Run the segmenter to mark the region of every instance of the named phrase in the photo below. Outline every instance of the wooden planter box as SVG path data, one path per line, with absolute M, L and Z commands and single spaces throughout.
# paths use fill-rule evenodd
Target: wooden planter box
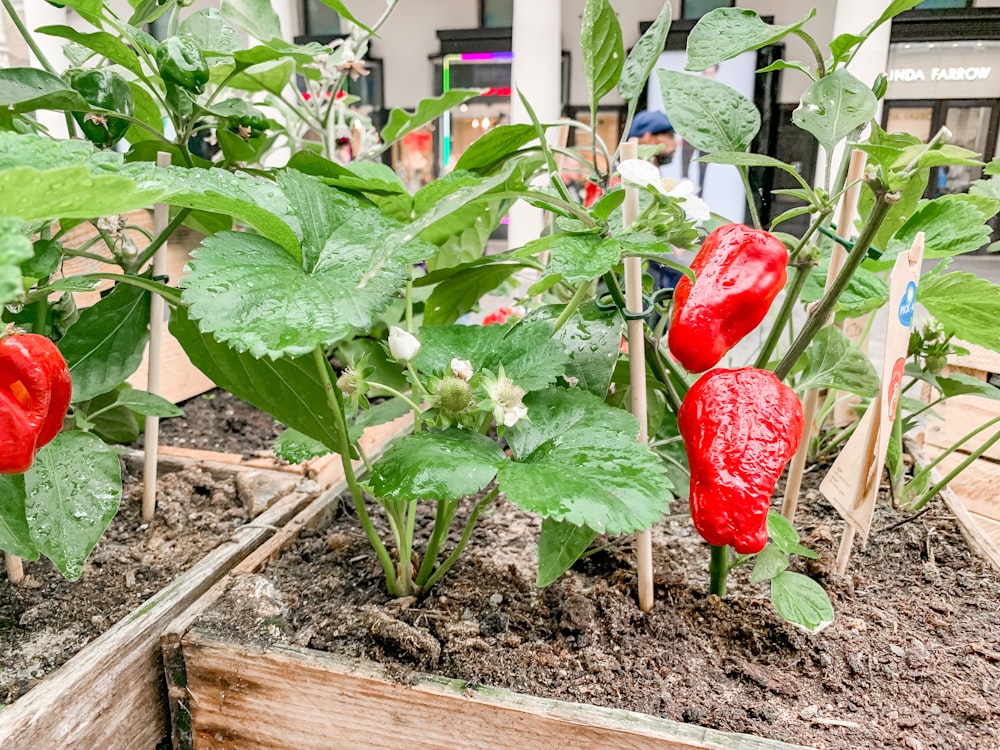
M 159 636 L 235 566 L 286 529 L 303 508 L 315 506 L 315 493 L 292 492 L 280 498 L 248 524 L 238 529 L 230 540 L 211 551 L 205 558 L 89 645 L 12 705 L 0 710 L 0 748 L 14 750 L 157 750 L 168 733 L 169 712 Z M 375 457 L 390 440 L 410 428 L 406 417 L 368 430 L 361 439 L 369 455 Z
M 377 664 L 290 645 L 265 646 L 241 642 L 198 628 L 198 617 L 222 595 L 231 580 L 227 575 L 169 627 L 162 638 L 172 718 L 174 750 L 329 750 L 336 747 L 363 750 L 554 750 L 581 748 L 625 750 L 803 750 L 802 746 L 741 734 L 727 733 L 632 712 L 528 696 L 501 689 L 470 685 L 464 681 L 424 675 L 416 683 L 399 684 Z M 231 575 L 258 571 L 293 541 L 301 528 L 317 523 L 337 499 L 332 491 L 318 499 L 234 568 Z

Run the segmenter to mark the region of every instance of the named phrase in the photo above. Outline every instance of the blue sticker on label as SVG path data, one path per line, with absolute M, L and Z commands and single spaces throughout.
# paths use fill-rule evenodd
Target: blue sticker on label
M 910 327 L 915 309 L 917 292 L 917 286 L 914 281 L 910 281 L 907 286 L 898 309 L 898 315 L 900 322 L 903 326 Z

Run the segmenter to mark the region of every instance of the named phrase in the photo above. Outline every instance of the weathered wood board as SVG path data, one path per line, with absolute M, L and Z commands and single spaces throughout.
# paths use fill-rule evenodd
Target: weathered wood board
M 929 418 L 924 438 L 924 444 L 935 449 L 946 449 L 955 444 L 963 437 L 977 427 L 1000 415 L 1000 400 L 994 400 L 979 396 L 953 396 L 933 409 L 939 417 Z M 1000 423 L 988 428 L 963 444 L 959 450 L 963 453 L 968 454 L 976 450 L 1000 429 Z M 1000 441 L 984 452 L 983 457 L 1000 463 Z

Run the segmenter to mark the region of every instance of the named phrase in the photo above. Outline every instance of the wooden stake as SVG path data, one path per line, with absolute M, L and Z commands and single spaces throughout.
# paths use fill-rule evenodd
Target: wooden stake
M 631 409 L 640 426 L 638 441 L 648 444 L 648 430 L 646 388 L 646 369 L 644 339 L 644 320 L 628 320 L 628 344 L 630 371 Z M 639 599 L 640 608 L 644 611 L 649 611 L 654 603 L 652 564 L 651 535 L 649 529 L 639 533 L 636 540 Z M 641 312 L 644 307 L 642 291 L 642 259 L 630 256 L 624 260 L 625 274 L 626 307 L 629 312 Z M 626 228 L 634 221 L 639 211 L 638 192 L 633 188 L 626 188 L 626 195 L 623 207 L 623 224 Z M 622 145 L 622 160 L 637 159 L 637 142 L 633 140 Z
M 813 423 L 818 402 L 818 390 L 812 389 L 805 394 L 803 401 L 803 434 L 797 451 L 789 465 L 781 512 L 790 522 L 794 522 L 804 469 L 809 450 L 811 439 L 815 431 Z M 843 194 L 836 230 L 841 237 L 849 237 L 858 201 L 860 184 L 855 184 Z M 826 284 L 827 290 L 842 268 L 847 256 L 846 250 L 838 244 L 834 243 Z M 863 173 L 866 153 L 856 149 L 852 154 L 846 180 L 848 185 L 858 182 Z
M 5 552 L 5 562 L 8 580 L 13 585 L 20 585 L 24 580 L 25 576 L 23 568 L 23 563 L 20 557 Z
M 142 520 L 148 523 L 152 521 L 155 515 L 157 476 L 157 462 L 159 417 L 147 416 L 145 420 L 145 441 L 144 486 L 142 509 Z M 155 293 L 151 295 L 150 310 L 150 336 L 148 350 L 147 390 L 151 393 L 157 393 L 160 386 L 160 373 L 163 338 L 164 302 L 161 296 Z M 154 236 L 158 237 L 165 229 L 169 222 L 169 207 L 164 203 L 158 203 L 154 209 Z M 153 277 L 162 277 L 166 273 L 167 250 L 167 242 L 164 242 L 153 257 Z M 164 168 L 170 165 L 171 156 L 160 151 L 157 156 L 157 167 Z

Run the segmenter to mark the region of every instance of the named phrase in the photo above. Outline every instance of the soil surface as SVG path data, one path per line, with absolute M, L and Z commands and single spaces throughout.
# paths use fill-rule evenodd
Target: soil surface
M 809 471 L 796 526 L 821 559 L 792 567 L 813 576 L 828 590 L 837 620 L 815 636 L 782 621 L 771 607 L 765 586 L 750 586 L 748 569 L 733 571 L 726 600 L 707 596 L 709 550 L 685 516 L 672 517 L 653 530 L 657 606 L 646 615 L 637 607 L 635 574 L 629 548 L 611 546 L 585 560 L 544 590 L 534 587 L 535 549 L 523 541 L 537 539 L 538 520 L 499 499 L 481 517 L 465 557 L 425 598 L 394 601 L 387 597 L 378 567 L 347 502 L 325 528 L 308 532 L 266 572 L 286 617 L 282 626 L 275 625 L 273 602 L 261 604 L 260 592 L 269 588 L 257 575 L 240 579 L 200 625 L 232 633 L 236 626 L 260 640 L 284 641 L 387 663 L 403 682 L 422 671 L 547 697 L 639 711 L 684 722 L 827 749 L 996 750 L 1000 740 L 1000 577 L 970 551 L 942 502 L 915 519 L 895 511 L 882 496 L 869 547 L 855 550 L 849 576 L 830 575 L 843 526 L 813 487 L 823 473 Z M 426 504 L 422 524 L 430 519 L 434 506 Z
M 9 585 L 6 572 L 0 564 L 0 704 L 11 703 L 93 640 L 199 560 L 249 519 L 246 511 L 238 500 L 234 477 L 216 479 L 198 467 L 159 476 L 156 519 L 148 525 L 141 520 L 142 488 L 141 478 L 123 472 L 124 490 L 121 508 L 87 562 L 81 579 L 68 583 L 47 559 L 24 563 L 26 577 L 21 586 Z

